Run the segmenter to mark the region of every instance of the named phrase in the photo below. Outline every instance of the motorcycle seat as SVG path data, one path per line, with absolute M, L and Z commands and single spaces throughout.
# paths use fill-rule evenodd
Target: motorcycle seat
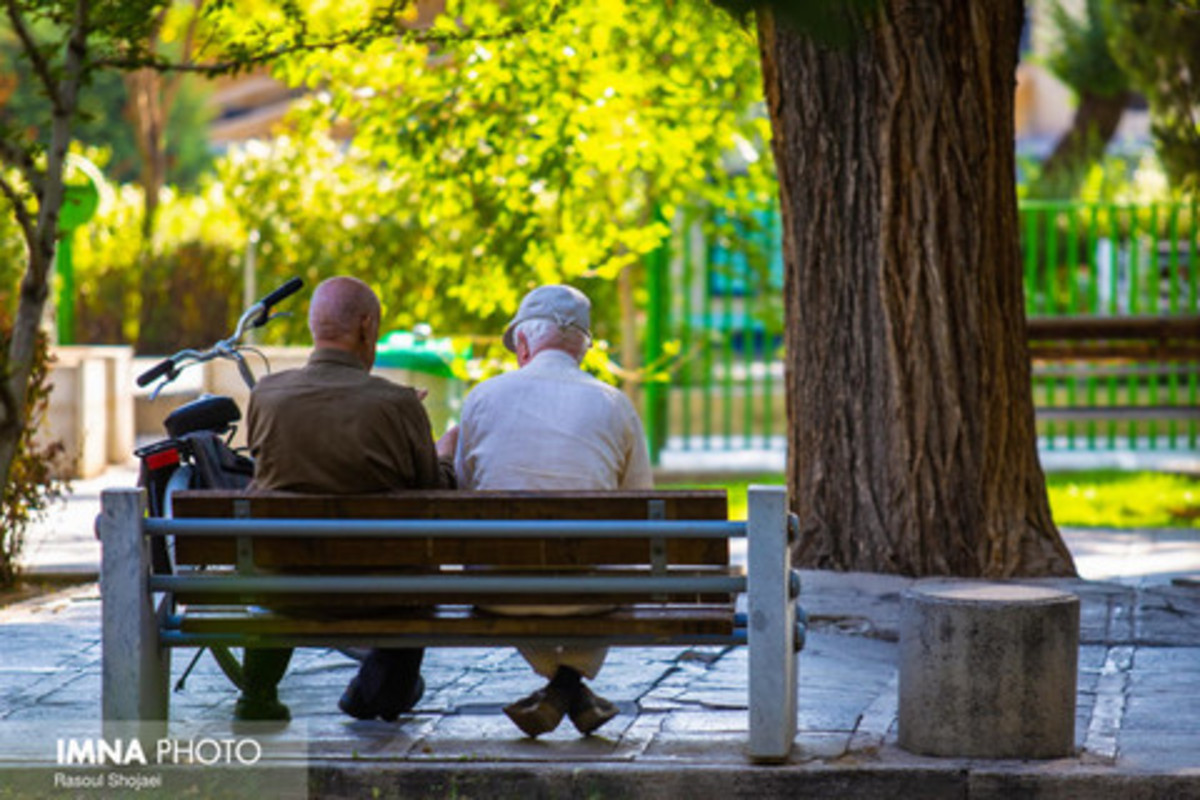
M 229 396 L 205 395 L 176 409 L 165 418 L 164 425 L 169 436 L 176 438 L 195 431 L 211 431 L 218 434 L 226 433 L 232 424 L 240 420 L 241 414 L 237 405 Z

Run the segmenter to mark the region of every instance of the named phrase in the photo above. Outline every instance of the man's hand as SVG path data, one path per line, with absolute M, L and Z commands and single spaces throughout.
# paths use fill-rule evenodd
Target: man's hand
M 436 444 L 436 451 L 439 458 L 446 459 L 454 459 L 460 432 L 460 426 L 454 425 L 446 431 Z

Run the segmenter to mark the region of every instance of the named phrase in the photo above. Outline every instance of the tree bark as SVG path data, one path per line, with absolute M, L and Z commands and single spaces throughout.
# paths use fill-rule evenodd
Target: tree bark
M 1015 73 L 1023 11 L 1021 0 L 884 0 L 880 13 L 849 46 L 825 46 L 761 13 L 759 21 L 765 83 L 780 182 L 784 232 L 790 495 L 802 522 L 797 560 L 810 567 L 919 575 L 1008 576 L 1073 575 L 1074 566 L 1052 520 L 1037 454 L 1017 231 L 1013 125 Z
M 1041 197 L 1073 197 L 1077 191 L 1087 167 L 1101 159 L 1119 124 L 1131 96 L 1129 91 L 1107 96 L 1085 91 L 1082 95 L 1071 126 L 1057 142 L 1053 151 L 1042 165 L 1042 172 L 1033 191 Z
M 166 181 L 167 162 L 166 141 L 166 107 L 163 101 L 163 78 L 156 70 L 145 68 L 125 74 L 124 79 L 128 97 L 126 114 L 135 132 L 135 141 L 142 162 L 140 180 L 144 192 L 142 230 L 144 242 L 148 243 L 152 239 L 160 195 Z

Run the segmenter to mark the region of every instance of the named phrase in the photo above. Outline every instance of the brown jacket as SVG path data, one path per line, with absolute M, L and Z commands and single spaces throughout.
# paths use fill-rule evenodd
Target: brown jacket
M 384 492 L 399 489 L 454 488 L 453 464 L 437 457 L 428 416 L 415 391 L 370 374 L 353 355 L 332 348 L 313 351 L 305 367 L 264 376 L 251 394 L 247 418 L 249 448 L 256 462 L 253 488 L 313 493 L 355 494 Z

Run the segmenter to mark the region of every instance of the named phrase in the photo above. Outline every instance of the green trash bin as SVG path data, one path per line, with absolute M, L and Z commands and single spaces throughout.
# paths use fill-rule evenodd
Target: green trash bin
M 457 422 L 463 395 L 462 382 L 455 377 L 452 366 L 456 361 L 468 358 L 470 352 L 458 352 L 449 337 L 433 337 L 427 325 L 416 325 L 413 331 L 392 331 L 382 337 L 377 346 L 375 372 L 395 382 L 428 391 L 425 403 L 435 436 L 439 436 L 451 425 Z

